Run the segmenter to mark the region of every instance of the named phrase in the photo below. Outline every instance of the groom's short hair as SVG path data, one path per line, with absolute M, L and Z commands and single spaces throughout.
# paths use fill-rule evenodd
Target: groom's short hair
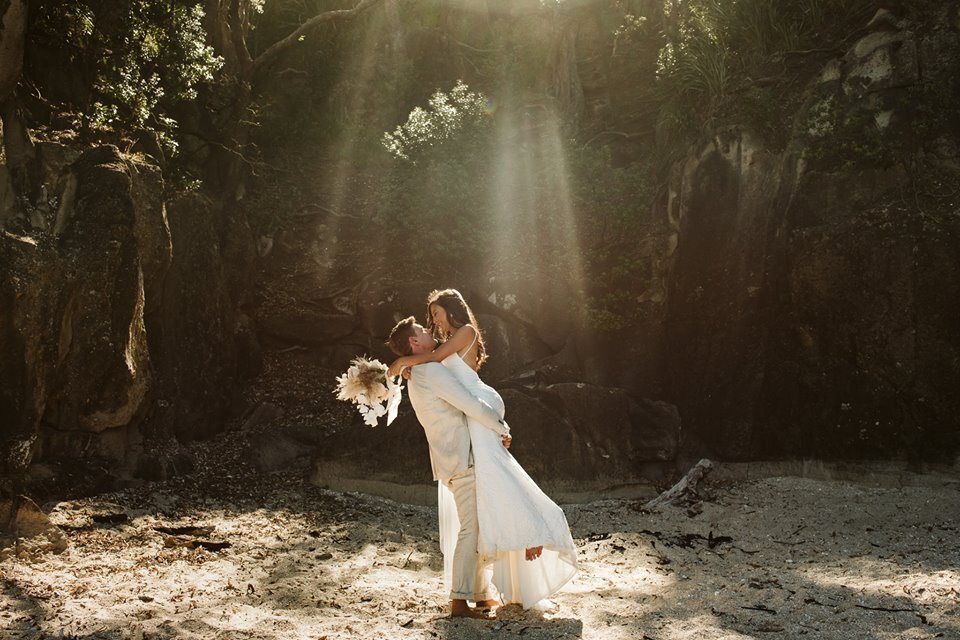
M 408 339 L 414 335 L 414 325 L 416 321 L 415 317 L 410 316 L 397 323 L 392 329 L 386 344 L 398 356 L 412 355 L 412 348 Z

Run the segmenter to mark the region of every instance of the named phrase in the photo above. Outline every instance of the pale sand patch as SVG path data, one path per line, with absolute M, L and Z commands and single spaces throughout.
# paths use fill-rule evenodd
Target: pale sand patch
M 679 640 L 764 638 L 887 639 L 960 638 L 960 495 L 956 481 L 901 488 L 789 477 L 704 482 L 700 504 L 644 513 L 638 501 L 612 500 L 565 506 L 580 552 L 580 573 L 545 612 L 501 608 L 497 621 L 449 620 L 441 584 L 435 509 L 316 489 L 292 474 L 233 480 L 213 489 L 186 480 L 56 505 L 50 514 L 71 541 L 68 551 L 36 561 L 9 559 L 1 563 L 0 629 L 4 638 L 82 637 L 86 638 L 309 639 L 360 638 L 578 638 Z M 219 552 L 165 545 L 166 539 L 154 526 L 213 526 L 205 540 L 231 543 Z M 92 524 L 105 499 L 129 515 L 127 523 Z

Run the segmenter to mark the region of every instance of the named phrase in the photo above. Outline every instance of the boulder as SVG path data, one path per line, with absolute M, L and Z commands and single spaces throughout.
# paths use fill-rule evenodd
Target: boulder
M 679 437 L 679 414 L 671 405 L 632 398 L 626 391 L 583 384 L 559 384 L 541 388 L 503 390 L 507 419 L 514 437 L 511 453 L 544 490 L 557 499 L 580 499 L 599 496 L 614 488 L 632 484 L 647 486 L 663 466 L 669 466 L 676 454 Z M 314 459 L 313 481 L 322 486 L 373 493 L 411 502 L 430 503 L 435 497 L 426 438 L 406 400 L 394 424 L 370 429 L 358 419 L 321 442 Z
M 66 170 L 65 182 L 74 185 L 63 196 L 53 231 L 25 237 L 4 231 L 0 239 L 0 261 L 7 267 L 0 287 L 0 351 L 4 363 L 0 377 L 0 431 L 6 472 L 25 470 L 41 444 L 41 424 L 54 439 L 43 447 L 46 456 L 76 456 L 82 448 L 89 456 L 123 457 L 123 440 L 108 432 L 126 429 L 144 414 L 153 393 L 153 378 L 145 331 L 143 282 L 140 275 L 131 174 L 114 146 L 87 149 Z
M 490 382 L 496 382 L 526 369 L 532 364 L 552 355 L 550 348 L 541 341 L 535 331 L 526 325 L 510 321 L 499 316 L 484 314 L 476 314 L 477 320 L 483 333 L 488 359 L 483 367 L 483 377 Z
M 844 58 L 844 73 L 843 88 L 847 94 L 858 95 L 916 85 L 920 78 L 920 68 L 916 41 L 910 32 L 895 30 L 878 30 L 867 34 L 854 44 Z
M 607 459 L 617 456 L 629 462 L 667 461 L 675 459 L 680 433 L 680 417 L 676 407 L 666 402 L 635 398 L 623 389 L 596 386 L 583 383 L 561 383 L 545 387 L 538 395 L 545 404 L 552 406 L 571 423 L 580 435 L 581 439 Z
M 10 556 L 38 559 L 44 552 L 60 553 L 67 549 L 68 542 L 58 527 L 52 523 L 47 515 L 30 499 L 23 496 L 16 497 L 0 499 L 0 560 Z
M 414 316 L 420 324 L 426 323 L 426 300 L 429 293 L 438 287 L 434 284 L 422 281 L 397 282 L 390 278 L 371 278 L 361 288 L 357 297 L 357 314 L 362 331 L 370 336 L 385 339 L 394 325 L 399 321 L 409 316 Z
M 145 480 L 158 481 L 165 481 L 177 476 L 190 474 L 196 469 L 197 461 L 191 453 L 175 445 L 152 448 L 148 448 L 137 457 L 135 472 L 137 477 Z
M 292 468 L 298 460 L 302 459 L 306 462 L 307 457 L 314 453 L 321 440 L 317 429 L 310 427 L 292 427 L 288 426 L 280 430 L 273 430 L 256 433 L 249 437 L 249 458 L 255 467 L 262 472 L 268 472 L 279 471 Z
M 496 277 L 475 286 L 475 291 L 471 291 L 468 300 L 476 313 L 485 309 L 487 313 L 493 313 L 511 322 L 512 326 L 522 327 L 532 334 L 531 338 L 540 342 L 551 352 L 559 351 L 565 344 L 575 324 L 576 316 L 569 302 L 576 297 L 569 279 L 552 274 L 541 274 L 525 277 Z
M 561 383 L 533 389 L 508 389 L 501 392 L 507 408 L 506 418 L 515 437 L 512 452 L 530 474 L 539 481 L 566 491 L 598 490 L 621 483 L 639 483 L 648 480 L 646 463 L 671 462 L 676 456 L 680 433 L 680 417 L 673 405 L 634 398 L 622 389 L 601 387 L 584 383 Z
M 427 442 L 423 431 L 409 403 L 405 400 L 395 421 L 390 426 L 367 427 L 357 413 L 350 424 L 341 425 L 338 431 L 321 442 L 313 459 L 312 482 L 320 486 L 343 491 L 359 491 L 417 504 L 428 504 L 436 500 L 436 486 L 433 482 Z

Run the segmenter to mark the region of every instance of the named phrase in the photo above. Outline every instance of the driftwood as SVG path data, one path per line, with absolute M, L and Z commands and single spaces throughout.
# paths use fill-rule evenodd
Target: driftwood
M 650 509 L 667 504 L 674 504 L 691 493 L 695 491 L 697 485 L 715 466 L 713 462 L 705 458 L 699 461 L 683 478 L 672 487 L 655 498 L 643 505 L 643 509 Z

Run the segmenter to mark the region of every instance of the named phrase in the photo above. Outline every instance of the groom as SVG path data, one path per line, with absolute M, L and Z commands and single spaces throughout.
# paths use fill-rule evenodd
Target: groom
M 477 548 L 479 533 L 477 518 L 475 479 L 467 415 L 501 435 L 504 446 L 509 446 L 511 439 L 508 426 L 497 411 L 471 393 L 441 363 L 425 363 L 411 369 L 408 387 L 410 401 L 427 437 L 434 479 L 446 484 L 453 494 L 460 522 L 460 526 L 452 564 L 451 616 L 491 619 L 491 614 L 482 611 L 496 605 L 487 573 L 480 562 Z M 393 328 L 387 344 L 397 356 L 427 353 L 434 350 L 437 343 L 428 330 L 416 323 L 415 318 L 408 317 Z M 473 600 L 478 607 L 471 610 L 466 600 Z

